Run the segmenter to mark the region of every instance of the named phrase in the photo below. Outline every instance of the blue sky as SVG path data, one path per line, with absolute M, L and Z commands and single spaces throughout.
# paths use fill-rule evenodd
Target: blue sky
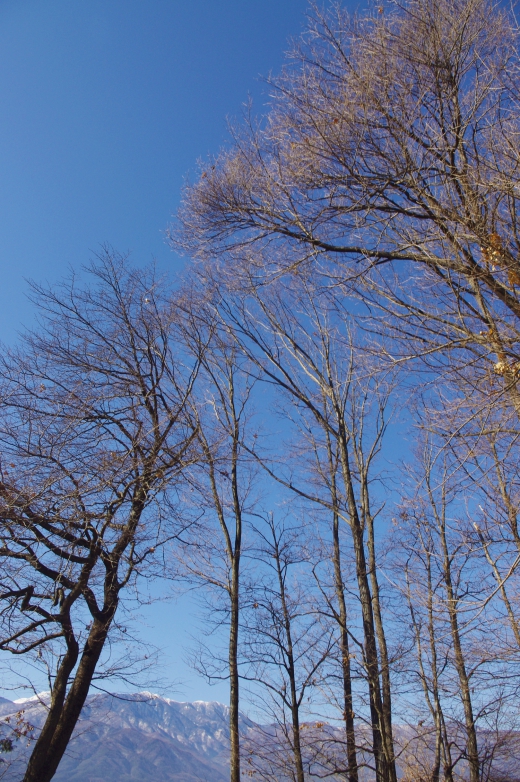
M 25 278 L 55 281 L 71 267 L 79 268 L 105 242 L 122 252 L 130 251 L 137 264 L 155 257 L 163 268 L 178 269 L 180 262 L 164 242 L 164 230 L 177 206 L 184 176 L 196 168 L 196 159 L 217 152 L 226 139 L 226 117 L 238 116 L 249 93 L 260 111 L 268 96 L 259 75 L 280 69 L 288 39 L 301 31 L 308 0 L 45 0 L 0 0 L 0 222 L 0 261 L 3 273 L 0 294 L 0 341 L 12 345 L 22 324 L 31 324 L 32 308 L 26 300 Z M 164 648 L 165 673 L 172 679 L 184 681 L 184 688 L 170 694 L 181 699 L 227 699 L 227 685 L 209 688 L 183 661 L 193 616 L 193 603 L 186 597 L 176 606 L 155 603 L 144 615 L 148 626 L 142 633 Z
M 30 322 L 31 310 L 25 299 L 24 277 L 55 280 L 70 266 L 79 267 L 106 241 L 122 252 L 131 251 L 136 263 L 154 258 L 173 269 L 178 262 L 165 243 L 163 231 L 177 206 L 184 176 L 196 167 L 196 159 L 217 151 L 226 138 L 226 117 L 238 115 L 249 93 L 260 111 L 267 91 L 258 76 L 280 68 L 288 38 L 301 32 L 307 0 L 44 0 L 0 0 L 0 200 L 2 285 L 0 289 L 0 340 L 12 343 L 22 322 Z

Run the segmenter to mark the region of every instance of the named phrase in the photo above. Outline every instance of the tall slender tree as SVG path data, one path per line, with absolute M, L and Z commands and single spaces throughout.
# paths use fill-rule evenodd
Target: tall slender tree
M 290 420 L 300 415 L 303 426 L 320 433 L 321 449 L 328 434 L 333 439 L 341 490 L 341 516 L 348 526 L 356 568 L 357 590 L 362 613 L 363 663 L 368 685 L 374 761 L 378 780 L 394 780 L 396 771 L 392 736 L 390 666 L 382 615 L 375 548 L 374 515 L 372 509 L 371 471 L 385 430 L 383 401 L 380 407 L 369 404 L 369 398 L 384 400 L 384 382 L 377 391 L 377 381 L 370 387 L 371 368 L 368 363 L 356 365 L 348 327 L 335 309 L 329 307 L 314 282 L 303 275 L 298 279 L 269 286 L 255 286 L 252 281 L 248 292 L 236 291 L 221 278 L 214 300 L 214 306 L 251 362 L 256 365 L 264 381 L 275 385 L 288 405 L 287 415 Z M 315 491 L 305 484 L 297 460 L 282 467 L 262 462 L 270 476 L 301 497 L 338 513 L 338 508 L 331 499 L 330 489 Z M 368 378 L 364 392 L 362 377 Z M 329 459 L 325 449 L 323 453 L 325 461 Z M 366 437 L 374 439 L 368 445 Z
M 191 582 L 204 587 L 211 609 L 211 623 L 225 624 L 228 629 L 226 661 L 220 661 L 212 647 L 209 667 L 201 660 L 203 672 L 211 679 L 224 678 L 229 679 L 230 695 L 230 782 L 241 782 L 239 690 L 240 686 L 239 663 L 239 637 L 242 596 L 241 584 L 245 533 L 253 513 L 258 512 L 258 498 L 255 493 L 255 475 L 259 468 L 247 450 L 253 443 L 253 391 L 255 382 L 248 370 L 248 361 L 222 323 L 216 318 L 205 298 L 207 292 L 192 287 L 184 311 L 182 326 L 183 339 L 187 352 L 194 357 L 202 356 L 196 386 L 189 400 L 187 413 L 196 436 L 200 457 L 188 472 L 190 490 L 189 503 L 198 519 L 184 539 L 184 545 L 179 547 L 180 571 Z

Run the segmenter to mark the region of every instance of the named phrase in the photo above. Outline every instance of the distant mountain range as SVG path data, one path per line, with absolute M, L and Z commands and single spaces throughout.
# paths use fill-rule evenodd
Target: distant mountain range
M 229 782 L 229 707 L 216 702 L 180 702 L 144 692 L 125 695 L 96 694 L 88 698 L 74 736 L 54 778 L 55 782 Z M 494 782 L 520 782 L 520 733 L 513 731 L 507 738 L 495 759 L 495 772 L 488 778 Z M 48 695 L 43 693 L 30 699 L 11 701 L 0 698 L 0 720 L 23 710 L 23 718 L 38 728 L 44 721 Z M 247 775 L 247 742 L 263 741 L 264 771 L 269 766 L 277 741 L 274 726 L 259 726 L 242 715 L 241 733 L 245 740 L 244 770 Z M 31 747 L 21 739 L 12 752 L 0 755 L 0 782 L 20 782 Z M 322 739 L 328 736 L 336 745 L 341 736 L 335 728 L 325 723 L 315 723 L 315 735 Z M 396 728 L 395 739 L 404 748 L 413 744 L 415 730 L 405 726 Z M 479 744 L 496 743 L 497 735 L 481 733 Z M 363 782 L 372 780 L 372 773 L 365 767 L 359 775 Z M 288 779 L 285 775 L 271 771 L 271 777 L 283 782 Z M 311 738 L 313 727 L 311 723 L 306 726 L 306 741 Z M 466 769 L 463 762 L 457 769 L 462 780 Z M 327 776 L 329 782 L 340 777 Z M 311 778 L 318 780 L 322 774 Z
M 218 703 L 197 701 L 192 703 L 179 702 L 148 693 L 129 695 L 94 695 L 89 697 L 77 729 L 55 777 L 56 782 L 229 782 L 229 707 Z M 45 713 L 45 694 L 30 699 L 13 702 L 0 698 L 0 717 L 24 709 L 24 719 L 37 727 L 42 724 Z M 20 782 L 28 749 L 21 741 L 16 744 L 14 753 L 3 754 L 4 775 L 0 776 L 1 782 Z M 242 730 L 246 732 L 255 725 L 242 716 Z

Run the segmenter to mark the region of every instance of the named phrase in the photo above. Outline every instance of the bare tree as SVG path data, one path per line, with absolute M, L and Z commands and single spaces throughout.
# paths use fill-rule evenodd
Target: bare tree
M 253 391 L 255 383 L 248 370 L 248 362 L 229 333 L 215 317 L 201 292 L 192 287 L 182 323 L 183 337 L 186 348 L 194 357 L 202 356 L 200 369 L 195 388 L 189 400 L 188 413 L 200 452 L 200 458 L 187 473 L 190 490 L 189 503 L 198 519 L 179 546 L 180 570 L 190 583 L 204 587 L 208 597 L 211 626 L 226 624 L 228 631 L 228 646 L 226 660 L 221 661 L 214 647 L 199 660 L 201 671 L 211 680 L 227 678 L 230 686 L 230 706 L 231 782 L 240 782 L 239 643 L 242 568 L 245 527 L 257 511 L 258 496 L 254 493 L 258 466 L 247 450 L 253 444 Z
M 480 780 L 497 771 L 503 747 L 514 744 L 514 737 L 507 728 L 515 724 L 507 704 L 516 698 L 517 655 L 501 643 L 501 628 L 497 621 L 496 605 L 499 590 L 485 564 L 480 542 L 474 534 L 471 521 L 476 498 L 467 492 L 458 460 L 451 463 L 444 448 L 436 446 L 429 437 L 422 447 L 413 470 L 415 491 L 404 504 L 395 541 L 404 556 L 397 556 L 396 577 L 406 597 L 417 663 L 409 667 L 424 693 L 425 717 L 414 725 L 403 755 L 412 759 L 417 771 L 421 754 L 422 774 L 426 780 L 452 780 L 467 772 L 471 780 Z M 419 715 L 420 707 L 417 701 L 413 709 Z
M 284 475 L 286 486 L 346 519 L 351 528 L 364 625 L 365 663 L 369 682 L 377 779 L 394 779 L 389 671 L 370 510 L 363 492 L 363 469 L 356 460 L 352 426 L 344 404 L 348 371 L 334 363 L 343 341 L 334 325 L 325 341 L 319 320 L 333 309 L 362 323 L 383 356 L 394 365 L 420 355 L 428 370 L 418 381 L 437 382 L 436 395 L 425 390 L 425 406 L 437 407 L 436 432 L 440 432 L 468 507 L 463 510 L 442 494 L 443 478 L 425 496 L 434 535 L 421 541 L 421 572 L 441 580 L 423 583 L 420 612 L 415 586 L 406 587 L 419 667 L 428 649 L 430 670 L 420 675 L 427 685 L 437 745 L 432 775 L 456 765 L 442 721 L 441 648 L 435 639 L 435 603 L 442 590 L 444 632 L 450 640 L 449 667 L 462 694 L 464 746 L 473 780 L 484 773 L 483 748 L 479 755 L 471 688 L 482 672 L 513 658 L 518 630 L 518 432 L 520 360 L 518 199 L 519 67 L 516 18 L 501 4 L 487 0 L 404 0 L 351 17 L 337 2 L 324 11 L 313 4 L 307 28 L 280 77 L 269 80 L 273 96 L 268 116 L 257 121 L 250 115 L 232 131 L 231 147 L 204 165 L 198 182 L 188 186 L 173 240 L 205 262 L 206 274 L 227 281 L 220 308 L 270 382 L 276 383 L 293 406 L 294 419 L 303 411 L 308 428 L 330 433 L 333 461 L 338 458 L 337 485 L 326 479 L 328 497 L 299 481 L 297 460 Z M 502 634 L 480 658 L 473 646 L 479 635 L 470 617 L 482 610 L 487 621 L 500 621 L 499 604 L 511 629 L 511 640 Z M 466 612 L 462 574 L 478 572 L 482 586 L 471 597 L 481 608 Z M 307 284 L 313 290 L 315 312 L 293 293 Z M 446 517 L 446 507 L 457 507 L 456 519 Z
M 314 431 L 325 463 L 321 467 L 322 473 L 330 476 L 329 456 L 324 441 L 328 434 L 333 442 L 339 480 L 341 484 L 341 510 L 336 503 L 325 480 L 317 491 L 310 485 L 298 459 L 269 464 L 257 454 L 269 475 L 304 500 L 339 513 L 348 526 L 356 567 L 357 589 L 362 612 L 363 664 L 368 684 L 374 757 L 378 780 L 394 780 L 396 774 L 392 735 L 391 709 L 390 664 L 383 622 L 375 549 L 374 511 L 371 507 L 371 472 L 385 429 L 383 393 L 377 393 L 377 380 L 372 388 L 368 381 L 363 392 L 363 375 L 369 379 L 373 373 L 368 364 L 358 366 L 353 359 L 352 341 L 341 313 L 330 307 L 313 281 L 302 275 L 299 279 L 281 281 L 269 287 L 256 286 L 251 278 L 248 294 L 226 287 L 222 279 L 216 285 L 214 305 L 248 357 L 258 368 L 264 381 L 277 387 L 287 405 L 284 414 L 289 421 L 298 417 L 305 431 Z M 370 402 L 377 399 L 381 400 L 381 406 Z M 360 394 L 350 393 L 356 386 Z
M 454 360 L 476 364 L 482 380 L 489 369 L 495 372 L 518 411 L 519 317 L 518 171 L 519 93 L 518 31 L 515 19 L 500 3 L 487 0 L 413 0 L 376 7 L 364 15 L 351 16 L 337 3 L 325 11 L 312 5 L 308 28 L 280 77 L 270 80 L 274 102 L 264 122 L 248 119 L 233 131 L 232 147 L 204 167 L 199 181 L 187 188 L 176 239 L 192 254 L 221 256 L 236 269 L 244 262 L 265 283 L 275 275 L 311 266 L 326 285 L 334 284 L 336 292 L 352 291 L 362 299 L 357 312 L 377 331 L 391 333 L 395 340 L 389 355 L 393 360 L 422 354 L 430 363 L 448 370 Z
M 334 600 L 326 596 L 327 607 L 338 627 L 339 637 L 340 665 L 342 685 L 342 708 L 345 726 L 347 765 L 345 777 L 350 782 L 358 782 L 358 762 L 356 744 L 355 719 L 352 680 L 351 645 L 350 634 L 352 630 L 349 625 L 341 543 L 340 520 L 340 509 L 342 505 L 338 488 L 338 451 L 334 448 L 329 430 L 325 433 L 326 455 L 327 460 L 323 460 L 318 443 L 314 443 L 314 450 L 318 472 L 329 488 L 332 511 L 332 554 L 330 558 L 333 566 Z M 327 593 L 320 582 L 321 592 Z M 324 398 L 324 409 L 328 401 Z M 322 468 L 328 466 L 328 473 Z
M 517 596 L 518 568 L 520 561 L 520 537 L 518 527 L 518 517 L 520 505 L 518 461 L 518 447 L 520 434 L 516 411 L 504 395 L 495 396 L 495 381 L 478 389 L 459 374 L 456 395 L 449 405 L 444 405 L 443 416 L 439 415 L 438 404 L 431 404 L 428 423 L 459 465 L 460 473 L 474 499 L 473 526 L 475 533 L 475 544 L 481 547 L 481 552 L 490 569 L 511 630 L 513 644 L 520 648 L 520 613 Z
M 243 653 L 247 666 L 244 676 L 262 686 L 262 694 L 256 693 L 264 712 L 270 719 L 268 727 L 257 731 L 249 741 L 249 765 L 265 780 L 289 779 L 300 782 L 310 779 L 320 763 L 320 753 L 313 744 L 317 743 L 303 717 L 310 712 L 308 703 L 320 677 L 321 667 L 329 655 L 333 636 L 319 621 L 310 587 L 310 560 L 305 533 L 300 520 L 278 520 L 270 513 L 262 526 L 257 525 L 256 561 L 261 564 L 256 582 L 250 586 Z
M 420 506 L 406 508 L 402 510 L 398 544 L 406 553 L 404 562 L 398 557 L 399 568 L 404 574 L 404 592 L 410 619 L 417 660 L 416 673 L 423 691 L 425 703 L 433 724 L 423 718 L 413 726 L 414 732 L 410 742 L 411 748 L 404 756 L 412 757 L 415 774 L 421 766 L 421 777 L 430 782 L 438 782 L 441 778 L 447 782 L 453 782 L 453 772 L 461 756 L 452 757 L 452 738 L 449 734 L 441 694 L 443 686 L 442 674 L 448 664 L 450 647 L 443 636 L 443 628 L 439 627 L 438 605 L 440 585 L 436 567 L 437 549 L 435 536 Z M 419 719 L 417 708 L 411 719 Z
M 52 290 L 33 285 L 33 296 L 41 317 L 37 328 L 25 335 L 19 348 L 5 353 L 1 361 L 0 585 L 0 649 L 47 665 L 51 694 L 47 715 L 29 760 L 23 782 L 46 782 L 53 777 L 68 744 L 93 680 L 103 674 L 103 651 L 118 628 L 116 618 L 123 598 L 145 568 L 159 567 L 162 547 L 179 533 L 182 525 L 174 491 L 184 468 L 192 457 L 194 432 L 184 413 L 199 359 L 179 354 L 175 334 L 176 305 L 169 300 L 170 293 L 152 271 L 132 269 L 124 259 L 107 250 L 87 269 L 88 283 L 73 279 Z

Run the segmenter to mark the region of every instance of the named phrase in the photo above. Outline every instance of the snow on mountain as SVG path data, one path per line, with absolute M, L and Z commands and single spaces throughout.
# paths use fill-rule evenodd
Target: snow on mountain
M 229 730 L 228 725 L 229 707 L 216 702 L 180 702 L 146 693 L 112 696 L 104 694 L 89 696 L 72 740 L 55 777 L 56 782 L 132 782 L 138 779 L 142 782 L 226 782 L 229 777 Z M 0 712 L 2 716 L 24 710 L 24 718 L 37 727 L 43 723 L 48 693 L 12 702 L 0 698 Z M 28 749 L 19 742 L 14 753 L 3 756 L 9 765 L 1 782 L 18 782 Z M 246 731 L 255 724 L 242 716 L 242 728 Z
M 180 702 L 147 692 L 134 694 L 120 695 L 97 694 L 89 697 L 69 747 L 54 778 L 55 782 L 229 782 L 229 708 L 217 702 Z M 0 721 L 23 710 L 25 719 L 38 728 L 44 720 L 49 693 L 41 693 L 31 698 L 14 701 L 0 698 Z M 508 739 L 496 761 L 494 780 L 502 782 L 520 782 L 520 734 L 515 732 Z M 0 756 L 0 777 L 3 782 L 20 782 L 30 749 L 23 740 L 16 743 L 14 752 Z M 259 726 L 242 715 L 241 728 L 246 756 L 248 739 L 254 743 L 261 735 L 267 767 L 270 763 L 271 754 L 278 742 L 274 726 Z M 395 740 L 405 749 L 413 744 L 413 729 L 396 725 Z M 322 738 L 331 738 L 341 754 L 340 736 L 332 726 L 321 723 L 318 734 Z M 359 776 L 365 782 L 374 779 L 366 767 Z M 497 738 L 481 732 L 480 743 L 483 748 L 487 740 Z M 461 778 L 465 778 L 465 766 L 462 762 L 457 768 Z M 276 774 L 277 780 L 288 779 L 284 774 Z M 310 729 L 305 731 L 307 739 L 312 738 Z

